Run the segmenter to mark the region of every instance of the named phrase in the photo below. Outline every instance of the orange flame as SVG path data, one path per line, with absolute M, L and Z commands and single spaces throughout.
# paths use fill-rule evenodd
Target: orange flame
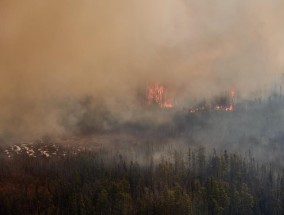
M 235 107 L 236 93 L 234 89 L 233 88 L 230 92 L 229 99 L 229 107 L 226 108 L 226 111 L 234 111 Z
M 228 101 L 226 105 L 216 104 L 218 105 L 212 105 L 214 106 L 204 104 L 200 106 L 196 107 L 191 107 L 189 110 L 190 113 L 192 113 L 208 111 L 212 110 L 213 111 L 225 111 L 230 112 L 235 111 L 236 95 L 236 94 L 235 90 L 232 89 L 228 94 Z
M 173 108 L 174 106 L 172 100 L 169 95 L 168 90 L 162 85 L 155 83 L 147 88 L 147 93 L 146 91 L 147 97 L 147 103 L 150 105 L 156 104 L 162 108 Z

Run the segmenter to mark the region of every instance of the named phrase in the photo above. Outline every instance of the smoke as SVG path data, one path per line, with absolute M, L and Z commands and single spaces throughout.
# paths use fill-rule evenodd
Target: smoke
M 266 1 L 262 0 L 241 1 L 235 0 L 224 1 L 218 0 L 213 2 L 209 0 L 196 1 L 192 0 L 152 0 L 138 1 L 124 0 L 117 2 L 109 0 L 93 1 L 89 0 L 75 1 L 60 0 L 40 1 L 16 1 L 1 0 L 0 5 L 0 105 L 0 128 L 2 137 L 12 137 L 27 138 L 48 133 L 57 134 L 65 133 L 66 128 L 62 124 L 62 111 L 66 109 L 65 104 L 89 96 L 95 97 L 114 115 L 119 115 L 123 120 L 135 116 L 128 111 L 134 108 L 138 91 L 145 88 L 148 83 L 155 81 L 171 84 L 177 92 L 190 101 L 199 98 L 208 98 L 219 94 L 232 87 L 237 88 L 241 96 L 246 98 L 252 95 L 260 94 L 268 90 L 282 71 L 284 54 L 283 44 L 284 32 L 282 25 L 284 3 L 279 0 Z M 80 105 L 75 105 L 72 110 L 78 107 L 75 116 L 80 116 Z M 68 119 L 69 124 L 72 119 Z

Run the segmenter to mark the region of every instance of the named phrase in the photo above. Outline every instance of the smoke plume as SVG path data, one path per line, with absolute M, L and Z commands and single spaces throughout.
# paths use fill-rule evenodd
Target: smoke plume
M 48 133 L 56 134 L 64 133 L 66 129 L 62 124 L 62 111 L 69 110 L 74 116 L 67 120 L 69 125 L 73 117 L 84 114 L 80 105 L 70 108 L 70 101 L 81 100 L 90 96 L 103 103 L 104 108 L 109 110 L 111 115 L 119 115 L 124 119 L 133 116 L 128 111 L 135 108 L 137 92 L 142 90 L 153 81 L 170 84 L 188 104 L 198 98 L 208 98 L 219 94 L 232 87 L 239 91 L 239 96 L 247 98 L 253 95 L 263 95 L 269 90 L 282 71 L 284 64 L 284 31 L 282 26 L 284 2 L 279 0 L 257 0 L 245 1 L 231 0 L 225 1 L 195 0 L 149 0 L 139 1 L 123 0 L 119 1 L 103 0 L 94 1 L 88 0 L 75 1 L 59 0 L 39 1 L 1 0 L 0 5 L 0 118 L 0 128 L 3 138 L 12 136 L 27 138 Z

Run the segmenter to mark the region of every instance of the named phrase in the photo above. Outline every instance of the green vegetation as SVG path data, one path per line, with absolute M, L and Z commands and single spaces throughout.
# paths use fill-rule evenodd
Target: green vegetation
M 134 161 L 129 161 L 121 155 L 111 156 L 103 152 L 83 152 L 77 155 L 68 155 L 64 158 L 30 158 L 22 156 L 13 159 L 1 158 L 0 173 L 0 214 L 91 214 L 159 214 L 163 215 L 172 214 L 213 215 L 232 214 L 284 214 L 284 180 L 282 172 L 278 169 L 274 169 L 271 165 L 259 164 L 249 155 L 245 158 L 235 154 L 228 154 L 226 151 L 220 154 L 214 153 L 207 155 L 203 147 L 193 151 L 189 149 L 186 155 L 174 151 L 171 158 L 162 158 L 157 162 L 150 158 L 142 164 Z

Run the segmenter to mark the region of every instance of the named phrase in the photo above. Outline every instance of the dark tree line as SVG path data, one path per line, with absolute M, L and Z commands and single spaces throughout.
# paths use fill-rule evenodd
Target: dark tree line
M 30 158 L 22 156 L 12 159 L 0 158 L 0 214 L 124 214 L 159 214 L 164 215 L 171 214 L 214 215 L 230 214 L 235 215 L 246 214 L 284 214 L 284 179 L 282 171 L 268 164 L 259 164 L 249 155 L 245 157 L 225 152 L 220 154 L 214 153 L 207 155 L 203 147 L 193 151 L 188 149 L 186 158 L 183 153 L 173 151 L 173 158 L 161 158 L 158 163 L 152 159 L 142 164 L 137 162 L 129 161 L 121 155 L 109 157 L 107 153 L 86 151 L 76 155 L 68 155 L 64 158 Z

